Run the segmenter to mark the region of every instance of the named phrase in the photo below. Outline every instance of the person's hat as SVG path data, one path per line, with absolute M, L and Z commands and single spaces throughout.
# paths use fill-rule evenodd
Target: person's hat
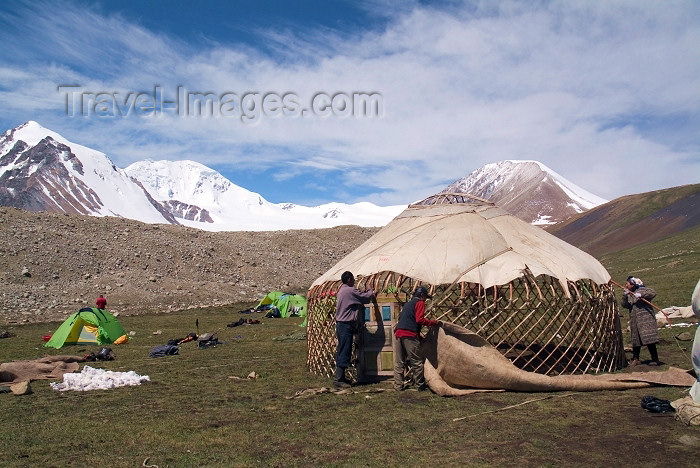
M 424 295 L 428 298 L 432 298 L 432 296 L 431 296 L 426 288 L 422 286 L 420 286 L 415 289 L 414 294 L 415 297 L 422 295 Z
M 644 285 L 643 281 L 642 280 L 638 278 L 633 276 L 629 276 L 627 279 L 627 282 L 636 287 L 643 287 Z

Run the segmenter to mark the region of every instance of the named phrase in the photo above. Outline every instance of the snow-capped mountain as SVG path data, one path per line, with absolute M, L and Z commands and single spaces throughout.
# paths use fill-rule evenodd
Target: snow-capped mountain
M 347 204 L 333 203 L 312 207 L 290 204 L 272 204 L 260 195 L 235 185 L 216 171 L 194 161 L 141 161 L 123 169 L 117 168 L 104 153 L 74 143 L 32 121 L 4 133 L 0 139 L 0 206 L 11 206 L 30 211 L 62 212 L 96 216 L 118 216 L 150 223 L 182 224 L 210 231 L 273 230 L 326 228 L 346 224 L 365 226 L 383 226 L 402 211 L 406 205 L 381 207 L 368 203 Z
M 0 205 L 11 206 L 31 211 L 47 211 L 99 216 L 112 216 L 129 218 L 149 223 L 177 223 L 173 216 L 151 197 L 140 184 L 129 177 L 125 171 L 115 166 L 105 154 L 71 142 L 56 133 L 44 128 L 35 122 L 31 121 L 5 132 L 0 138 Z
M 124 169 L 117 168 L 105 154 L 67 140 L 60 135 L 31 121 L 4 133 L 0 138 L 0 206 L 10 206 L 31 211 L 63 212 L 97 216 L 118 216 L 150 223 L 173 223 L 213 231 L 312 229 L 348 224 L 363 226 L 383 226 L 405 209 L 406 205 L 380 207 L 367 202 L 353 204 L 333 203 L 310 207 L 289 203 L 273 204 L 257 194 L 236 185 L 214 170 L 194 161 L 140 161 Z M 490 200 L 522 219 L 535 224 L 552 224 L 606 202 L 575 185 L 537 161 L 503 161 L 486 165 L 445 188 L 442 192 L 464 192 Z
M 441 193 L 456 192 L 468 193 L 489 200 L 505 210 L 532 224 L 552 224 L 565 219 L 574 214 L 586 211 L 607 201 L 577 186 L 543 164 L 536 161 L 523 161 L 508 160 L 485 165 L 467 176 L 449 185 Z
M 199 163 L 192 161 L 155 161 L 147 160 L 134 163 L 125 169 L 130 176 L 138 181 L 160 202 L 169 208 L 182 224 L 208 230 L 270 230 L 320 228 L 348 224 L 364 226 L 383 226 L 405 209 L 405 205 L 381 207 L 368 203 L 347 204 L 332 203 L 311 207 L 302 206 L 289 203 L 275 204 L 267 201 L 260 195 L 235 185 L 219 173 Z M 172 211 L 172 207 L 177 207 L 179 211 Z
M 255 218 L 280 214 L 278 209 L 259 195 L 237 186 L 217 172 L 195 161 L 156 161 L 146 160 L 131 164 L 125 170 L 129 175 L 140 182 L 159 202 L 179 209 L 175 216 L 185 221 L 192 221 L 187 225 L 198 225 L 202 223 L 219 224 L 227 224 L 232 214 L 246 225 L 255 224 Z

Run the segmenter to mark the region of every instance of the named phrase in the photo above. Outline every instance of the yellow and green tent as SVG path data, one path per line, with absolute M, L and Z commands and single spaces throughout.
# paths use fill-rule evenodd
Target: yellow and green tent
M 49 341 L 43 346 L 59 349 L 66 345 L 89 344 L 94 344 L 101 345 L 114 343 L 126 334 L 122 326 L 112 314 L 103 309 L 93 308 L 83 308 L 66 319 L 53 334 Z
M 307 310 L 307 301 L 305 297 L 297 294 L 287 293 L 280 291 L 271 291 L 261 300 L 255 308 L 259 310 L 267 306 L 275 307 L 279 310 L 281 317 L 305 317 Z

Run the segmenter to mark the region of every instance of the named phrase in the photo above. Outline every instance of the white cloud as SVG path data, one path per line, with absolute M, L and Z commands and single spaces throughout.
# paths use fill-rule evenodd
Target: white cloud
M 336 31 L 254 30 L 273 57 L 246 45 L 235 46 L 205 41 L 196 47 L 177 38 L 157 34 L 117 16 L 106 16 L 68 6 L 55 10 L 39 9 L 20 22 L 26 30 L 0 31 L 0 41 L 15 53 L 26 51 L 31 63 L 15 61 L 0 68 L 0 97 L 4 106 L 0 119 L 34 119 L 74 140 L 105 152 L 121 167 L 141 158 L 194 159 L 208 165 L 225 164 L 259 169 L 281 165 L 316 174 L 326 170 L 347 171 L 344 181 L 377 187 L 370 201 L 389 204 L 406 203 L 426 196 L 486 163 L 507 159 L 537 159 L 587 190 L 605 198 L 697 181 L 699 155 L 697 135 L 679 134 L 670 127 L 675 119 L 698 119 L 700 76 L 697 72 L 700 61 L 700 6 L 694 2 L 560 2 L 528 4 L 517 2 L 453 3 L 444 9 L 419 7 L 392 15 L 385 5 L 364 7 L 392 18 L 385 29 L 354 35 Z M 257 125 L 247 125 L 234 118 L 191 118 L 67 119 L 59 115 L 61 99 L 55 88 L 60 83 L 77 83 L 92 91 L 150 90 L 156 84 L 172 95 L 179 84 L 200 92 L 295 92 L 305 104 L 316 92 L 378 92 L 383 96 L 384 117 L 371 119 L 263 117 Z M 627 186 L 622 169 L 632 159 L 638 167 L 664 168 L 636 173 L 637 189 Z M 638 119 L 654 119 L 654 130 L 634 125 Z M 351 188 L 338 186 L 334 196 L 353 196 Z

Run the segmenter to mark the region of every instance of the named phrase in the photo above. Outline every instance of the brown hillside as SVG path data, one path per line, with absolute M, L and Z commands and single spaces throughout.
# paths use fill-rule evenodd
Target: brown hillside
M 60 320 L 82 307 L 92 306 L 100 293 L 105 294 L 110 311 L 128 315 L 150 312 L 160 312 L 241 302 L 256 302 L 272 289 L 304 293 L 314 280 L 379 229 L 345 226 L 328 229 L 269 232 L 208 232 L 176 225 L 152 225 L 121 218 L 26 212 L 7 207 L 0 207 L 0 324 Z
M 618 251 L 655 241 L 678 233 L 684 230 L 700 225 L 700 183 L 651 192 L 622 197 L 570 218 L 566 221 L 546 228 L 552 234 L 596 256 Z

